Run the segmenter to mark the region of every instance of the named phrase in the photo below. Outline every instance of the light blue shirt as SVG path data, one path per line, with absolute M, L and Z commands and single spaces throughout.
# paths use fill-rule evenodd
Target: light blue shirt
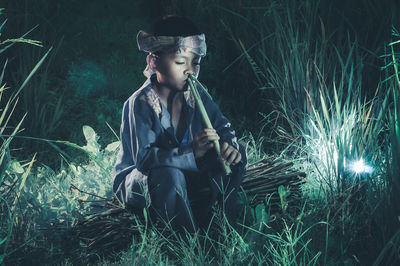
M 191 144 L 196 133 L 204 129 L 201 114 L 195 105 L 190 91 L 186 92 L 185 102 L 183 106 L 188 127 L 181 142 L 177 140 L 167 108 L 158 105 L 157 98 L 152 88 L 151 77 L 123 104 L 122 119 L 120 131 L 121 145 L 113 172 L 113 189 L 119 199 L 129 205 L 139 208 L 151 205 L 147 185 L 147 177 L 151 169 L 163 167 L 175 167 L 187 171 L 199 171 L 198 163 L 195 159 Z M 220 138 L 220 142 L 227 142 L 238 150 L 239 147 L 235 134 L 229 122 L 222 114 L 215 102 L 198 86 L 199 93 L 211 122 Z

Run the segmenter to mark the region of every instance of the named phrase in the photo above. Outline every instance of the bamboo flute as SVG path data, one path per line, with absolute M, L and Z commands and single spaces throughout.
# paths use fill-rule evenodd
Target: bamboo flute
M 190 73 L 188 80 L 190 86 L 197 105 L 198 107 L 206 127 L 207 128 L 213 128 L 211 123 L 204 106 L 197 89 L 194 83 L 196 82 L 204 91 L 207 91 L 201 83 L 191 74 Z M 230 168 L 222 158 L 221 153 L 220 145 L 218 140 L 214 141 L 212 142 L 214 142 L 214 146 L 217 153 L 218 159 L 222 166 L 226 175 L 227 175 L 231 174 L 231 170 Z

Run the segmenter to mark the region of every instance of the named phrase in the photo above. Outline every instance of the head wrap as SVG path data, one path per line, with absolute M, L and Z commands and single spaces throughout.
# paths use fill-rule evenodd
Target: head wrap
M 194 53 L 202 57 L 206 55 L 206 51 L 207 49 L 205 41 L 205 35 L 203 34 L 189 36 L 185 37 L 179 36 L 155 36 L 151 34 L 147 33 L 143 31 L 139 31 L 137 38 L 137 42 L 139 50 L 147 52 L 152 53 L 160 51 L 165 52 L 176 52 L 180 47 L 185 48 Z M 144 72 L 144 76 L 150 77 L 154 72 L 149 66 L 149 61 L 150 59 L 148 55 L 147 59 L 147 66 Z

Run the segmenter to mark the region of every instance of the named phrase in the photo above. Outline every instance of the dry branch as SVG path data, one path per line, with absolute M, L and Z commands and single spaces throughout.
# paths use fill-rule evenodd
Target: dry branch
M 270 211 L 277 211 L 280 204 L 281 198 L 278 192 L 278 187 L 283 186 L 288 193 L 285 197 L 285 201 L 290 205 L 295 204 L 299 199 L 301 195 L 301 186 L 305 181 L 305 173 L 299 172 L 292 169 L 293 163 L 280 160 L 273 157 L 267 157 L 249 166 L 245 174 L 242 186 L 245 195 L 249 200 L 250 207 L 258 204 L 263 203 L 271 207 Z M 109 252 L 111 247 L 117 248 L 128 247 L 132 236 L 136 235 L 140 236 L 140 231 L 143 230 L 143 217 L 138 214 L 134 214 L 129 210 L 124 208 L 115 200 L 110 200 L 100 207 L 104 210 L 88 216 L 83 220 L 77 223 L 73 228 L 78 235 L 82 243 L 96 252 Z

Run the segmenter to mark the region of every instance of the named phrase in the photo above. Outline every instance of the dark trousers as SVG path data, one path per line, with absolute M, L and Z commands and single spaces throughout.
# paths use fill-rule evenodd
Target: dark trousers
M 244 175 L 246 163 L 246 155 L 241 148 L 242 158 L 242 162 L 234 166 L 231 166 L 232 174 L 227 176 L 216 166 L 211 170 L 195 172 L 183 171 L 179 168 L 165 167 L 151 170 L 148 179 L 149 191 L 152 203 L 151 208 L 158 217 L 171 224 L 173 229 L 180 231 L 184 228 L 188 231 L 192 233 L 199 227 L 205 228 L 208 224 L 212 216 L 212 206 L 217 202 L 219 207 L 223 210 L 230 224 L 234 224 L 236 217 L 237 194 Z

